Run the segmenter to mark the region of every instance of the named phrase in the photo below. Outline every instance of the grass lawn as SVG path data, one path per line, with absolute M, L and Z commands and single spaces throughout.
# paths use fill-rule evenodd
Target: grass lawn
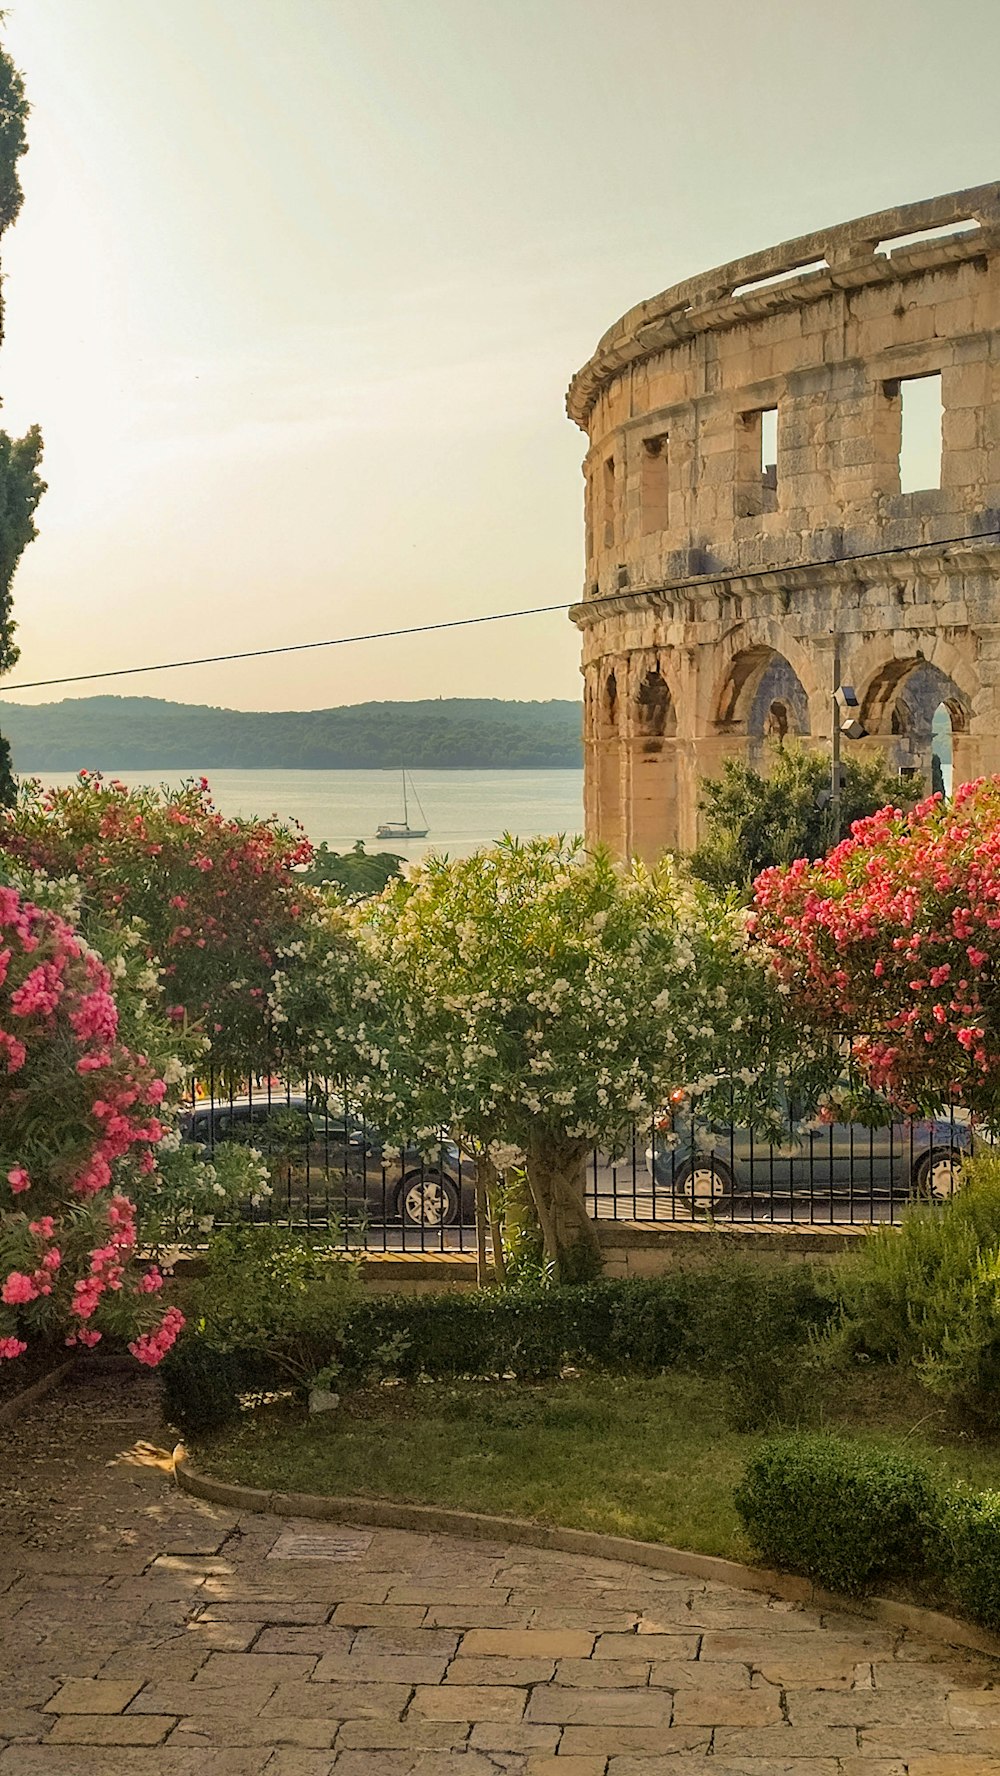
M 751 1558 L 732 1503 L 732 1489 L 758 1436 L 735 1433 L 726 1423 L 722 1386 L 712 1380 L 671 1372 L 651 1380 L 579 1374 L 536 1387 L 507 1383 L 426 1384 L 380 1388 L 352 1396 L 338 1412 L 309 1421 L 302 1407 L 287 1401 L 248 1412 L 237 1427 L 200 1439 L 191 1447 L 195 1463 L 220 1477 L 267 1489 L 363 1495 L 491 1512 L 658 1541 L 732 1558 Z M 902 1446 L 946 1475 L 1000 1490 L 1000 1445 L 977 1442 L 948 1425 L 946 1412 L 902 1373 L 877 1369 L 826 1382 L 817 1415 L 825 1426 L 885 1447 Z

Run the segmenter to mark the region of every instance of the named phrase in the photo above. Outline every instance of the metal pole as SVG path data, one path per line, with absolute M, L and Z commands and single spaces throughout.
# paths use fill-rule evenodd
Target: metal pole
M 840 767 L 841 751 L 840 713 L 836 695 L 840 682 L 841 661 L 839 636 L 834 635 L 831 698 L 832 739 L 831 750 L 831 808 L 833 839 L 835 844 L 839 842 L 841 835 L 841 771 Z

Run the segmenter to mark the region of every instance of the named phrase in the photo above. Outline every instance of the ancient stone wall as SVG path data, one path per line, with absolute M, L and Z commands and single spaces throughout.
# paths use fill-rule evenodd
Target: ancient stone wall
M 872 746 L 931 781 L 931 719 L 942 705 L 951 720 L 957 781 L 1000 766 L 1000 185 L 990 185 L 862 219 L 785 244 L 688 281 L 630 311 L 607 333 L 568 391 L 568 412 L 590 438 L 585 464 L 587 555 L 584 599 L 572 612 L 583 638 L 587 833 L 626 853 L 649 856 L 696 843 L 698 784 L 731 753 L 762 760 L 768 736 L 800 735 L 829 745 L 833 642 L 840 639 L 843 680 L 857 686 Z M 906 429 L 912 406 L 941 396 L 940 437 L 912 477 Z

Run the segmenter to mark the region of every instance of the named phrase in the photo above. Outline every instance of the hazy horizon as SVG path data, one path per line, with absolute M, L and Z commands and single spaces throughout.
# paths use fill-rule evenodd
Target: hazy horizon
M 113 698 L 124 701 L 143 700 L 167 703 L 180 707 L 209 708 L 231 713 L 267 713 L 271 714 L 316 713 L 342 708 L 355 708 L 367 704 L 465 701 L 476 702 L 484 700 L 476 697 L 452 697 L 444 693 L 429 697 L 393 698 L 368 697 L 340 704 L 317 705 L 314 709 L 280 708 L 265 710 L 242 710 L 228 703 L 188 697 L 181 698 L 150 692 L 95 689 L 88 691 L 82 689 L 76 696 L 60 696 L 53 694 L 34 702 L 17 703 L 13 693 L 5 699 L 11 707 L 39 709 L 71 702 L 88 702 L 101 698 Z M 582 694 L 574 697 L 489 697 L 485 700 L 509 703 L 561 702 L 582 704 Z
M 993 91 L 1000 11 L 983 0 L 909 0 L 772 1 L 751 9 L 732 0 L 620 0 L 281 0 L 178 0 L 168 12 L 128 0 L 14 0 L 3 32 L 32 102 L 22 217 L 4 239 L 5 340 L 0 355 L 1 424 L 17 436 L 36 420 L 44 432 L 47 493 L 13 590 L 22 656 L 0 693 L 27 703 L 115 693 L 237 709 L 293 710 L 454 695 L 540 701 L 579 697 L 578 636 L 564 615 L 113 682 L 18 692 L 29 680 L 576 600 L 582 584 L 582 436 L 563 413 L 564 388 L 604 332 L 627 307 L 690 274 L 817 227 L 1000 176 Z

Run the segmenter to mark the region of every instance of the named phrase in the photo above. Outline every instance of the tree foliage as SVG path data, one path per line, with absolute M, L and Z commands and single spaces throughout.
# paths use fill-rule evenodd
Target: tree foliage
M 314 849 L 311 863 L 303 874 L 303 880 L 312 886 L 333 886 L 348 900 L 360 899 L 381 892 L 392 878 L 399 875 L 401 858 L 393 853 L 368 853 L 362 840 L 357 840 L 350 851 L 339 853 L 330 849 L 324 841 Z
M 745 891 L 764 868 L 788 864 L 800 856 L 812 860 L 823 855 L 837 840 L 828 796 L 831 767 L 827 754 L 793 745 L 780 745 L 773 748 L 771 769 L 766 776 L 736 758 L 724 761 L 722 778 L 703 780 L 701 807 L 706 817 L 705 837 L 690 861 L 698 877 L 720 889 L 732 887 Z M 902 785 L 880 757 L 859 758 L 848 754 L 842 763 L 841 831 L 889 803 L 898 805 Z
M 267 996 L 278 947 L 292 942 L 315 895 L 296 872 L 311 859 L 311 847 L 303 835 L 273 819 L 227 820 L 215 810 L 205 778 L 176 789 L 132 788 L 82 772 L 72 786 L 48 790 L 32 779 L 22 782 L 15 807 L 0 814 L 0 851 L 51 878 L 78 877 L 84 891 L 86 912 L 141 922 L 150 955 L 156 960 L 173 1015 L 179 1023 L 194 1021 L 211 1040 L 217 1063 L 244 1073 L 265 1053 Z
M 575 701 L 521 702 L 496 699 L 451 698 L 371 703 L 304 711 L 245 711 L 176 703 L 160 699 L 104 695 L 37 705 L 13 705 L 8 726 L 19 771 L 74 770 L 81 764 L 104 770 L 234 767 L 392 769 L 396 778 L 373 782 L 372 794 L 382 799 L 377 818 L 393 815 L 399 792 L 399 767 L 404 760 L 408 769 L 471 767 L 504 770 L 519 768 L 578 768 L 582 765 L 581 706 Z
M 774 1097 L 773 1077 L 791 1060 L 788 1019 L 772 973 L 745 945 L 743 913 L 664 861 L 653 870 L 618 866 L 604 853 L 587 854 L 579 842 L 505 839 L 494 848 L 457 861 L 433 856 L 379 896 L 309 929 L 306 964 L 275 980 L 275 1014 L 312 1068 L 352 1082 L 374 1123 L 395 1138 L 434 1143 L 442 1126 L 503 1168 L 524 1161 L 550 1260 L 565 1280 L 595 1267 L 595 1236 L 584 1202 L 583 1164 L 593 1144 L 612 1145 L 679 1086 L 704 1095 L 731 1081 L 737 1113 L 755 1122 Z
M 130 1186 L 156 1171 L 156 1148 L 164 1131 L 159 1110 L 169 1088 L 148 1054 L 135 1054 L 121 1039 L 111 972 L 66 920 L 11 886 L 0 885 L 0 1081 L 4 1097 L 0 1130 L 0 1359 L 20 1356 L 34 1337 L 62 1336 L 69 1345 L 94 1345 L 107 1332 L 131 1339 L 131 1349 L 142 1362 L 158 1362 L 183 1324 L 183 1315 L 154 1303 L 162 1281 L 154 1271 L 143 1277 L 135 1270 L 136 1212 Z
M 22 76 L 7 53 L 0 48 L 0 234 L 17 219 L 24 199 L 19 177 L 18 162 L 27 149 L 26 125 L 29 109 Z
M 27 544 L 36 536 L 34 514 L 45 487 L 37 473 L 42 451 L 41 433 L 35 425 L 19 441 L 0 430 L 0 675 L 9 671 L 17 661 L 18 650 L 14 642 L 11 587 L 17 565 Z M 29 109 L 21 76 L 7 52 L 0 48 L 0 235 L 17 218 L 23 198 L 17 164 L 27 148 L 26 123 Z M 15 794 L 9 743 L 0 734 L 0 806 L 10 806 Z M 2 338 L 2 312 L 0 308 L 0 334 Z
M 141 1341 L 164 1320 L 155 1272 L 144 1282 L 132 1262 L 136 1237 L 147 1247 L 177 1241 L 227 1205 L 265 1193 L 268 1180 L 257 1153 L 236 1145 L 217 1146 L 210 1161 L 179 1138 L 177 1115 L 189 1067 L 200 1051 L 201 1041 L 166 1018 L 156 971 L 146 959 L 141 933 L 126 921 L 83 908 L 80 884 L 32 876 L 5 861 L 0 883 L 0 1318 L 0 1356 L 17 1356 L 36 1336 L 93 1346 L 105 1332 L 139 1341 L 141 1361 L 159 1360 L 171 1340 Z M 166 1324 L 168 1334 L 180 1324 L 175 1313 Z
M 963 786 L 949 803 L 932 796 L 906 815 L 889 807 L 853 826 L 851 835 L 823 860 L 765 872 L 756 884 L 756 933 L 772 950 L 780 973 L 804 1015 L 814 1023 L 861 1032 L 853 1051 L 870 1084 L 902 1106 L 931 1110 L 956 1101 L 1000 1123 L 1000 999 L 996 988 L 1000 965 L 1000 777 Z

